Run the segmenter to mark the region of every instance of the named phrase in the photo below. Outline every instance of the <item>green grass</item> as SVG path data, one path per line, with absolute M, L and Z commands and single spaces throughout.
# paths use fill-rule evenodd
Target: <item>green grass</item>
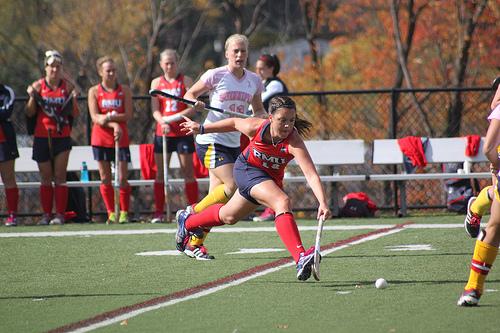
M 126 326 L 117 323 L 97 330 L 101 332 L 358 332 L 449 332 L 470 331 L 493 332 L 500 326 L 500 291 L 485 293 L 478 308 L 457 308 L 456 302 L 467 278 L 474 242 L 466 237 L 462 228 L 447 229 L 409 229 L 334 252 L 323 258 L 320 282 L 295 280 L 295 269 L 290 267 L 205 296 L 146 313 L 129 319 Z M 227 253 L 243 248 L 283 248 L 276 232 L 253 232 L 249 233 L 212 233 L 206 243 L 217 260 L 206 262 L 195 261 L 184 256 L 136 256 L 136 252 L 174 250 L 173 234 L 12 238 L 0 238 L 0 327 L 2 332 L 34 332 L 45 331 L 108 311 L 206 283 L 287 256 L 287 252 L 231 255 Z M 0 232 L 20 232 L 145 229 L 173 228 L 173 225 L 151 225 L 145 224 L 117 225 L 83 224 L 58 227 L 32 227 L 0 228 Z M 375 219 L 341 219 L 328 221 L 327 225 L 396 224 L 409 220 L 415 223 L 462 223 L 462 216 L 420 216 L 406 219 L 383 218 Z M 370 231 L 352 230 L 348 231 L 325 231 L 322 243 L 326 244 Z M 434 251 L 389 251 L 387 246 L 430 243 Z M 500 274 L 494 265 L 485 288 L 500 290 Z M 386 290 L 374 289 L 373 282 L 382 276 L 390 283 Z M 303 231 L 302 237 L 306 247 L 313 243 L 314 231 Z M 234 227 L 273 226 L 269 223 L 241 223 Z M 299 225 L 314 225 L 316 221 L 300 221 Z

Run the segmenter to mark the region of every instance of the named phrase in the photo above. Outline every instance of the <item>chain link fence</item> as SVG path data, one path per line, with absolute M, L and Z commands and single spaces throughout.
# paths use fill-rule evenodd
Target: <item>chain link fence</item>
M 402 172 L 399 167 L 373 165 L 371 146 L 375 139 L 398 138 L 409 136 L 443 137 L 475 134 L 484 135 L 488 124 L 486 120 L 493 92 L 488 88 L 466 88 L 460 89 L 381 90 L 363 91 L 302 92 L 288 94 L 296 101 L 299 116 L 311 121 L 314 125 L 308 139 L 363 139 L 367 145 L 365 166 L 320 167 L 320 174 L 361 174 Z M 327 188 L 331 202 L 342 202 L 341 197 L 350 192 L 365 191 L 381 209 L 397 211 L 398 205 L 394 182 L 365 181 L 328 184 Z M 410 212 L 414 209 L 443 209 L 446 203 L 446 193 L 443 181 L 435 180 L 407 181 L 407 201 Z M 150 110 L 150 97 L 137 95 L 133 100 L 134 115 L 128 126 L 132 144 L 152 143 L 155 125 Z M 153 190 L 151 186 L 133 187 L 131 207 L 133 218 L 137 220 L 148 219 L 153 210 Z M 75 145 L 90 145 L 90 122 L 86 97 L 79 97 L 78 102 L 81 115 L 74 120 L 72 136 Z M 294 183 L 285 186 L 297 211 L 311 212 L 317 208 L 316 200 L 307 185 Z M 17 98 L 11 119 L 16 130 L 18 147 L 32 147 L 32 137 L 26 134 L 24 110 L 26 98 Z M 19 216 L 35 216 L 41 214 L 38 189 L 20 189 Z M 103 221 L 105 209 L 99 191 L 95 188 L 87 190 L 88 209 L 95 221 Z M 172 187 L 171 208 L 175 210 L 185 206 L 184 187 Z M 17 174 L 17 181 L 39 181 L 39 174 Z M 449 111 L 457 100 L 457 93 L 461 102 L 461 114 Z M 488 165 L 480 163 L 474 165 L 474 171 L 488 171 Z M 441 165 L 428 165 L 423 172 L 437 172 Z M 131 171 L 128 179 L 141 179 L 140 171 Z M 295 166 L 290 166 L 288 172 L 292 175 L 300 175 L 300 170 Z M 208 189 L 206 185 L 200 185 L 200 197 L 206 194 Z M 181 177 L 179 170 L 172 170 L 172 177 Z M 98 180 L 100 175 L 91 171 L 91 179 Z M 5 202 L 4 194 L 2 190 L 0 201 Z M 489 180 L 482 180 L 480 186 L 485 185 Z

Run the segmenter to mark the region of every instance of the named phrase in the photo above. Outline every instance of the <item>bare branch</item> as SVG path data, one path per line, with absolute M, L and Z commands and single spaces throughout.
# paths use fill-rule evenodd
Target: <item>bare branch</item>
M 251 21 L 249 25 L 245 30 L 244 33 L 246 36 L 250 36 L 256 29 L 259 25 L 258 23 L 259 21 L 259 17 L 261 13 L 262 7 L 266 4 L 267 0 L 259 0 L 259 1 L 255 7 L 253 13 Z
M 390 11 L 392 19 L 394 32 L 394 38 L 396 46 L 397 54 L 399 65 L 402 71 L 404 78 L 406 84 L 409 89 L 413 89 L 412 79 L 407 66 L 407 61 L 408 53 L 404 49 L 401 39 L 401 33 L 399 25 L 399 16 L 397 6 L 397 0 L 392 0 L 390 4 Z M 432 128 L 428 119 L 427 114 L 423 109 L 421 105 L 413 92 L 411 94 L 412 101 L 422 118 L 424 123 L 425 128 L 429 136 L 434 136 L 434 132 Z M 406 47 L 407 51 L 411 48 L 407 45 Z

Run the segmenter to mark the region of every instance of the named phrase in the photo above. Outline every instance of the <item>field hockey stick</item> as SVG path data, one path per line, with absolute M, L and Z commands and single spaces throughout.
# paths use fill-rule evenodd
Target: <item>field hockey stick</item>
M 56 124 L 56 131 L 61 134 L 62 126 L 66 124 L 64 117 L 65 109 L 72 98 L 72 90 L 69 95 L 67 99 L 63 103 L 61 109 L 62 110 L 60 115 L 58 115 L 54 107 L 48 105 L 39 93 L 35 90 L 33 90 L 33 97 L 36 103 L 42 110 L 46 115 L 55 120 Z
M 316 281 L 320 281 L 320 260 L 321 262 L 320 246 L 321 238 L 324 222 L 325 221 L 324 216 L 320 216 L 319 220 L 318 221 L 318 225 L 315 242 L 314 257 L 313 269 L 312 270 L 313 276 Z
M 119 140 L 115 140 L 115 165 L 114 186 L 114 206 L 115 218 L 115 222 L 118 222 L 120 210 L 120 201 L 119 203 L 120 196 L 119 189 L 120 191 L 119 176 Z
M 51 124 L 49 119 L 45 118 L 44 117 L 43 122 L 44 125 L 47 130 L 47 142 L 51 167 L 52 175 L 54 172 L 55 165 L 54 158 L 53 146 L 52 137 L 52 127 L 53 125 Z
M 192 106 L 197 102 L 195 101 L 188 100 L 174 95 L 172 95 L 161 90 L 158 90 L 154 89 L 149 91 L 150 95 L 155 97 L 159 95 L 166 98 L 170 98 L 181 102 Z M 210 111 L 212 111 L 231 115 L 236 117 L 247 118 L 251 116 L 245 114 L 227 110 L 225 110 L 208 105 L 205 105 L 205 110 Z
M 166 133 L 163 133 L 162 138 L 162 147 L 163 169 L 164 190 L 166 209 L 166 220 L 164 220 L 168 223 L 171 222 L 171 217 L 170 202 L 169 198 L 168 179 L 169 179 L 168 174 L 168 169 L 167 148 L 167 137 Z
M 500 77 L 498 77 L 495 79 L 494 80 L 492 84 L 492 87 L 493 91 L 497 91 L 496 90 L 498 87 L 500 83 Z

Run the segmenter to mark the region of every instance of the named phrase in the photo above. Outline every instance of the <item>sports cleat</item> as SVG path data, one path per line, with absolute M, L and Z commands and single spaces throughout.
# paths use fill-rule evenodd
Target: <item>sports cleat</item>
M 314 263 L 314 253 L 315 249 L 313 245 L 311 248 L 310 248 L 306 251 L 300 254 L 299 260 L 298 261 L 296 265 L 297 273 L 297 279 L 301 281 L 304 281 L 310 278 L 312 271 L 312 267 Z
M 111 224 L 116 222 L 116 216 L 114 212 L 109 212 L 108 214 L 108 218 L 106 222 L 106 224 Z
M 49 224 L 51 220 L 51 218 L 49 214 L 43 214 L 41 220 L 38 221 L 37 225 L 49 225 Z
M 179 210 L 176 214 L 177 231 L 175 238 L 177 251 L 184 252 L 186 245 L 189 240 L 189 234 L 186 228 L 185 227 L 185 222 L 189 216 L 191 214 L 186 210 Z
M 471 209 L 472 204 L 476 199 L 476 197 L 471 197 L 468 202 L 467 209 L 467 214 L 464 221 L 464 226 L 467 234 L 472 238 L 477 238 L 480 232 L 480 225 L 482 216 L 472 212 Z
M 462 306 L 466 307 L 477 306 L 479 302 L 481 295 L 481 294 L 478 290 L 474 289 L 469 289 L 471 290 L 465 290 L 460 297 L 457 303 L 458 306 Z
M 17 226 L 17 218 L 15 213 L 10 213 L 6 220 L 4 224 L 6 226 Z
M 117 221 L 121 224 L 129 223 L 128 212 L 124 211 L 122 211 L 120 212 L 119 221 Z
M 49 224 L 52 225 L 60 225 L 64 224 L 65 220 L 64 219 L 64 215 L 60 214 L 56 214 L 54 218 L 50 220 Z
M 275 212 L 270 208 L 266 207 L 262 214 L 258 216 L 255 216 L 253 219 L 254 222 L 273 221 L 274 221 L 275 217 Z
M 194 205 L 188 205 L 185 210 L 190 214 L 194 214 L 195 213 L 194 209 Z
M 207 250 L 205 246 L 201 245 L 201 246 L 194 245 L 190 245 L 189 242 L 186 243 L 184 253 L 189 257 L 194 258 L 197 260 L 211 260 L 215 259 L 215 257 L 211 255 L 209 255 Z
M 155 213 L 154 217 L 151 219 L 151 223 L 153 224 L 160 223 L 164 223 L 164 215 L 161 213 Z

